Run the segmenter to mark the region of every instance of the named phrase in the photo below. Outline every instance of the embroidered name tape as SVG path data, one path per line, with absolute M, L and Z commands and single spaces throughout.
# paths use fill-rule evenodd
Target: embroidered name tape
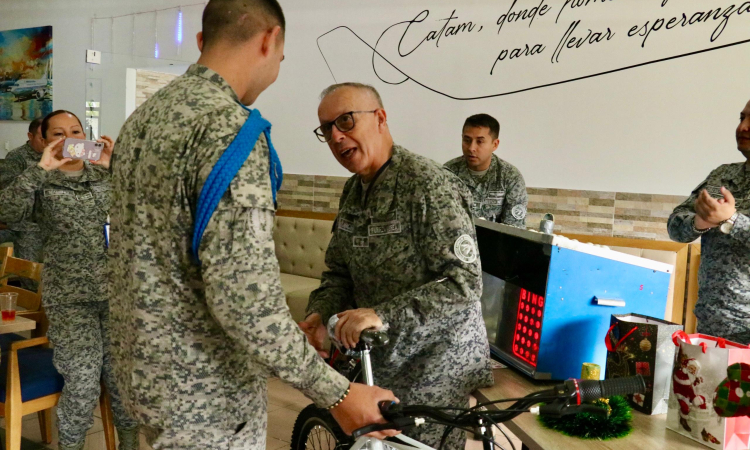
M 377 236 L 391 234 L 396 234 L 402 232 L 400 220 L 393 220 L 388 222 L 376 223 L 371 224 L 368 228 L 368 236 Z
M 344 219 L 339 219 L 338 222 L 337 228 L 345 232 L 351 233 L 354 231 L 354 227 L 353 223 Z

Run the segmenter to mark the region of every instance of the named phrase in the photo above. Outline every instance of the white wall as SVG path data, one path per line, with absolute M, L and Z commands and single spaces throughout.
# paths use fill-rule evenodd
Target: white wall
M 370 51 L 350 34 L 340 33 L 320 40 L 338 79 L 371 82 L 382 92 L 394 138 L 406 147 L 442 162 L 460 153 L 460 128 L 464 117 L 477 112 L 493 113 L 502 123 L 500 156 L 520 167 L 529 186 L 685 195 L 718 164 L 741 160 L 733 139 L 739 113 L 750 95 L 750 53 L 746 44 L 580 81 L 502 97 L 470 101 L 451 100 L 423 89 L 410 80 L 397 86 L 382 83 L 372 73 Z M 530 27 L 520 23 L 509 25 L 499 34 L 492 30 L 497 17 L 507 10 L 513 0 L 412 0 L 374 0 L 366 3 L 337 0 L 281 0 L 288 20 L 285 56 L 279 80 L 264 93 L 256 106 L 274 123 L 273 137 L 287 173 L 347 175 L 311 133 L 316 124 L 317 94 L 334 80 L 319 53 L 316 38 L 336 26 L 347 25 L 372 44 L 388 25 L 414 18 L 422 9 L 430 9 L 429 21 L 414 26 L 413 43 L 443 23 L 438 21 L 456 9 L 460 20 L 473 20 L 489 28 L 480 37 L 442 38 L 440 48 L 426 44 L 407 59 L 396 56 L 394 50 L 398 35 L 386 38 L 378 49 L 416 79 L 458 95 L 487 94 L 505 88 L 583 75 L 592 70 L 607 70 L 644 60 L 749 38 L 750 13 L 732 18 L 723 36 L 713 44 L 708 40 L 715 22 L 650 36 L 646 50 L 625 37 L 630 23 L 737 3 L 726 0 L 673 0 L 661 7 L 662 0 L 633 0 L 629 2 L 594 2 L 591 6 L 563 14 L 559 25 L 552 20 L 565 0 L 545 0 L 554 10 Z M 85 66 L 84 51 L 91 46 L 91 18 L 117 15 L 180 5 L 181 1 L 109 0 L 3 0 L 0 4 L 0 30 L 45 25 L 53 25 L 55 74 L 54 107 L 69 109 L 83 117 L 87 80 L 102 80 L 102 133 L 116 135 L 125 117 L 127 68 L 181 66 L 198 58 L 193 39 L 198 30 L 201 6 L 184 9 L 184 42 L 178 55 L 174 42 L 174 12 L 161 14 L 158 25 L 162 59 L 153 59 L 153 15 L 137 15 L 134 48 L 131 18 L 95 22 L 95 48 L 104 52 L 102 66 Z M 582 18 L 581 29 L 614 27 L 619 40 L 564 53 L 558 66 L 549 64 L 549 55 L 571 19 Z M 551 47 L 543 58 L 522 60 L 503 66 L 499 76 L 492 77 L 486 72 L 499 49 L 539 40 Z M 27 123 L 0 122 L 0 149 L 6 140 L 14 146 L 23 143 Z M 376 66 L 390 79 L 399 75 L 379 61 Z M 540 1 L 518 0 L 516 9 L 537 5 Z
M 85 114 L 86 82 L 92 79 L 104 79 L 102 85 L 102 133 L 116 136 L 125 117 L 125 84 L 127 67 L 165 66 L 175 61 L 153 59 L 153 14 L 138 15 L 135 56 L 131 56 L 131 39 L 118 35 L 114 49 L 122 54 L 111 54 L 110 21 L 96 21 L 94 48 L 103 52 L 103 62 L 102 66 L 86 65 L 84 52 L 91 47 L 91 18 L 96 17 L 107 17 L 201 2 L 188 0 L 130 0 L 126 1 L 114 0 L 1 0 L 0 5 L 0 30 L 13 29 L 47 25 L 53 26 L 53 62 L 54 66 L 53 109 L 68 109 L 84 120 Z M 25 143 L 28 122 L 0 121 L 0 150 L 7 141 L 12 148 Z M 194 61 L 199 56 L 194 44 L 195 27 L 200 25 L 200 16 L 203 6 L 198 6 L 184 9 L 184 20 L 194 25 L 186 30 L 183 56 Z M 169 12 L 160 15 L 160 42 L 164 40 L 162 55 L 176 56 L 169 45 L 174 31 L 174 20 L 168 16 Z M 115 30 L 127 28 L 131 36 L 130 17 L 116 20 Z

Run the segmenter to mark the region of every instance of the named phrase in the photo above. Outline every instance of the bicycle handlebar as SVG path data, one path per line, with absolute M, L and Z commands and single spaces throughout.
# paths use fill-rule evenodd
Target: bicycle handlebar
M 601 398 L 608 398 L 612 396 L 642 393 L 646 391 L 645 381 L 641 375 L 631 377 L 617 378 L 602 380 L 569 380 L 565 382 L 566 385 L 573 382 L 577 383 L 580 400 L 577 404 L 595 401 Z
M 472 428 L 485 418 L 489 418 L 491 423 L 498 423 L 510 420 L 524 412 L 533 412 L 541 415 L 560 416 L 582 412 L 607 414 L 607 410 L 588 403 L 603 398 L 608 398 L 615 395 L 625 395 L 646 392 L 646 385 L 642 375 L 637 376 L 604 380 L 569 380 L 548 390 L 533 393 L 517 401 L 506 410 L 482 410 L 478 407 L 513 400 L 501 400 L 477 406 L 471 409 L 449 408 L 440 408 L 418 405 L 407 406 L 388 401 L 379 402 L 378 406 L 387 423 L 369 425 L 354 431 L 352 435 L 356 438 L 372 432 L 392 429 L 401 430 L 425 423 L 425 418 L 449 426 Z M 541 402 L 548 402 L 544 406 L 528 409 Z

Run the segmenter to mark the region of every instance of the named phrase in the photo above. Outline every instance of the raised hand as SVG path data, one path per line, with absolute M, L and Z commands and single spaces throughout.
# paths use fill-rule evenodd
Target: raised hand
M 71 161 L 71 158 L 62 158 L 62 143 L 65 138 L 60 138 L 51 142 L 44 148 L 41 159 L 37 165 L 46 171 L 56 170 L 63 165 Z
M 102 135 L 100 139 L 97 140 L 98 143 L 103 143 L 104 147 L 101 153 L 100 159 L 97 161 L 89 161 L 93 164 L 101 166 L 105 168 L 105 169 L 109 169 L 112 155 L 114 148 L 114 141 L 110 136 Z
M 722 186 L 721 191 L 723 198 L 719 199 L 712 198 L 705 189 L 701 191 L 695 203 L 695 212 L 696 210 L 695 224 L 696 228 L 701 229 L 712 228 L 717 226 L 722 222 L 732 217 L 736 211 L 735 204 L 735 200 L 731 192 Z

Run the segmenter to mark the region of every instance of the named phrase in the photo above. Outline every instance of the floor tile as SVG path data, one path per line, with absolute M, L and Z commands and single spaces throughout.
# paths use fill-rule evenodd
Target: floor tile
M 267 436 L 288 443 L 291 441 L 291 436 L 294 424 L 298 414 L 298 412 L 294 410 L 286 408 L 281 408 L 272 412 L 268 413 L 268 429 Z
M 268 396 L 269 404 L 281 406 L 298 411 L 300 411 L 306 406 L 313 402 L 306 397 L 299 391 L 277 379 L 269 380 L 268 387 Z
M 267 437 L 266 446 L 266 450 L 275 450 L 290 449 L 290 443 L 277 439 L 271 437 Z

